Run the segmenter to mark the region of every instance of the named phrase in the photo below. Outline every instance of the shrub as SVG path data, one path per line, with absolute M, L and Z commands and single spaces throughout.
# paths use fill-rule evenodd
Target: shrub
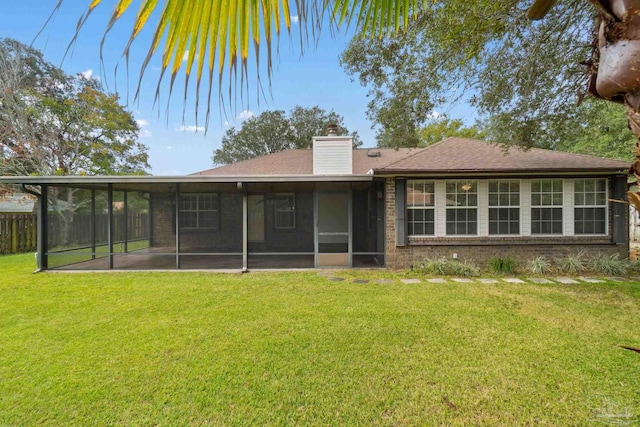
M 510 257 L 504 258 L 493 258 L 488 261 L 489 268 L 492 272 L 500 274 L 511 274 L 515 273 L 518 264 L 516 260 Z
M 551 272 L 551 264 L 546 258 L 542 256 L 538 256 L 530 260 L 527 264 L 527 269 L 530 273 L 535 274 L 545 274 Z
M 581 251 L 575 254 L 571 254 L 563 258 L 559 258 L 555 260 L 557 266 L 560 271 L 574 275 L 584 271 L 585 270 L 584 257 L 584 253 L 585 252 Z
M 619 258 L 618 254 L 614 254 L 610 256 L 599 255 L 593 258 L 591 264 L 594 270 L 607 275 L 616 276 L 623 275 L 627 273 L 628 267 L 627 262 Z
M 465 261 L 461 262 L 457 261 L 451 261 L 450 264 L 450 274 L 455 276 L 459 276 L 466 277 L 475 276 L 479 275 L 479 269 L 473 262 L 469 261 Z
M 627 273 L 639 274 L 640 272 L 640 258 L 637 258 L 636 260 L 630 261 L 628 265 L 628 269 Z
M 441 258 L 439 259 L 429 259 L 418 263 L 418 270 L 423 274 L 447 276 L 463 276 L 461 277 L 475 276 L 479 274 L 479 269 L 470 261 L 465 261 L 463 262 L 455 260 L 449 260 L 445 258 Z

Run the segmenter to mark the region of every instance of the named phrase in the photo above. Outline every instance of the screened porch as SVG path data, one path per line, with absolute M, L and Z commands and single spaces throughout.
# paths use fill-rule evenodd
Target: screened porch
M 162 182 L 155 177 L 140 177 L 122 182 L 76 182 L 41 184 L 41 232 L 40 269 L 64 270 L 171 270 L 178 269 L 207 270 L 290 269 L 332 267 L 384 267 L 384 184 L 371 179 L 347 182 L 328 182 L 287 180 L 276 182 L 198 182 L 186 179 Z

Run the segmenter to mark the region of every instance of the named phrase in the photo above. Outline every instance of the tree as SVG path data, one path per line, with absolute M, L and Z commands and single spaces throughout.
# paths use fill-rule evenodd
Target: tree
M 56 67 L 44 60 L 40 53 L 13 40 L 1 40 L 0 45 L 0 89 L 4 95 L 0 99 L 0 174 L 72 175 L 79 174 L 143 174 L 149 166 L 147 148 L 136 140 L 139 129 L 132 115 L 119 104 L 117 95 L 104 93 L 99 81 L 81 76 L 69 76 Z
M 344 118 L 333 111 L 328 112 L 316 106 L 309 108 L 297 106 L 292 109 L 288 115 L 283 110 L 266 111 L 245 121 L 238 131 L 233 127 L 228 129 L 222 139 L 221 148 L 214 151 L 213 160 L 214 165 L 228 164 L 290 149 L 311 147 L 313 136 L 324 135 L 329 124 L 338 124 L 338 134 L 350 133 L 344 125 Z M 351 132 L 355 147 L 362 144 L 357 132 Z
M 439 3 L 439 8 L 424 8 L 417 20 L 410 22 L 406 32 L 387 38 L 373 40 L 367 37 L 355 37 L 340 58 L 346 71 L 370 89 L 369 118 L 386 133 L 396 135 L 394 145 L 403 145 L 413 140 L 420 127 L 428 122 L 434 110 L 471 93 L 471 103 L 486 119 L 485 124 L 492 139 L 527 147 L 535 146 L 554 148 L 572 134 L 575 125 L 581 122 L 584 115 L 583 107 L 578 102 L 585 93 L 589 69 L 579 64 L 589 57 L 592 35 L 592 10 L 581 0 L 569 0 L 558 4 L 544 22 L 534 22 L 524 19 L 527 3 L 512 0 L 494 2 L 483 0 L 450 0 Z
M 85 78 L 81 75 L 69 76 L 45 60 L 41 53 L 13 40 L 6 39 L 0 42 L 0 174 L 15 175 L 144 174 L 149 166 L 147 147 L 137 141 L 139 129 L 132 115 L 118 103 L 118 95 L 103 93 L 99 80 Z M 79 197 L 83 190 L 71 188 L 51 187 L 48 200 L 49 208 L 60 218 L 64 246 L 68 244 L 75 211 L 83 208 L 88 202 L 87 198 Z
M 449 137 L 456 137 L 476 139 L 483 139 L 486 133 L 476 125 L 468 127 L 464 126 L 464 122 L 460 119 L 450 119 L 446 117 L 440 117 L 422 128 L 420 131 L 421 145 L 430 145 Z
M 561 150 L 584 154 L 596 155 L 602 157 L 632 161 L 634 156 L 635 138 L 628 128 L 626 111 L 622 105 L 607 103 L 605 108 L 594 108 L 588 112 L 588 125 L 577 128 L 575 134 L 560 147 Z M 595 100 L 588 100 L 588 104 L 601 103 Z

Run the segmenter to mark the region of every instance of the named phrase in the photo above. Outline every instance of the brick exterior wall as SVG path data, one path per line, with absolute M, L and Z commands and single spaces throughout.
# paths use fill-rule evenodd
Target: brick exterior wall
M 218 229 L 181 229 L 180 236 L 180 250 L 187 252 L 242 252 L 242 195 L 238 193 L 220 193 L 220 220 Z M 152 231 L 151 246 L 155 248 L 162 247 L 175 248 L 175 214 L 174 195 L 151 193 Z
M 599 237 L 582 237 L 578 236 L 566 237 L 479 237 L 467 238 L 455 237 L 409 238 L 407 246 L 402 247 L 396 246 L 395 178 L 387 178 L 385 184 L 386 236 L 386 267 L 394 269 L 408 268 L 413 264 L 423 259 L 443 258 L 452 259 L 455 252 L 459 260 L 471 260 L 479 266 L 484 266 L 489 259 L 496 257 L 505 257 L 510 256 L 523 263 L 536 256 L 561 257 L 571 253 L 583 251 L 589 256 L 600 254 L 608 255 L 617 254 L 623 259 L 628 257 L 628 244 L 615 245 L 612 241 L 611 235 L 613 216 L 611 207 L 609 214 L 609 236 Z
M 314 218 L 313 193 L 295 193 L 295 203 L 296 227 L 292 229 L 277 229 L 275 225 L 273 201 L 270 194 L 265 194 L 265 242 L 248 242 L 249 252 L 314 252 Z M 180 236 L 180 250 L 188 252 L 242 252 L 242 194 L 220 192 L 220 222 L 219 229 L 215 230 L 181 229 Z M 174 194 L 165 194 L 151 193 L 152 233 L 151 246 L 155 248 L 165 247 L 173 251 L 175 247 L 175 215 Z

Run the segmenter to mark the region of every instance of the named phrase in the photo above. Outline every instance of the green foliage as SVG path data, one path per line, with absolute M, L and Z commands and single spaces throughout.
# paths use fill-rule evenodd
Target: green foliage
M 157 93 L 161 90 L 163 78 L 171 74 L 169 98 L 173 90 L 176 75 L 183 70 L 186 77 L 184 84 L 184 101 L 191 87 L 190 78 L 196 80 L 195 100 L 196 112 L 200 102 L 202 77 L 208 75 L 207 106 L 210 102 L 214 88 L 213 81 L 219 81 L 219 95 L 223 105 L 226 92 L 222 86 L 227 85 L 230 99 L 239 86 L 242 94 L 248 86 L 249 70 L 254 70 L 257 75 L 256 87 L 262 89 L 261 69 L 266 68 L 268 82 L 271 78 L 273 61 L 272 52 L 279 52 L 278 45 L 282 33 L 298 35 L 301 52 L 310 40 L 317 42 L 325 32 L 320 29 L 329 25 L 331 33 L 338 27 L 355 28 L 361 33 L 379 37 L 399 32 L 415 14 L 421 4 L 426 4 L 425 0 L 414 0 L 374 2 L 346 1 L 319 2 L 308 0 L 295 0 L 224 2 L 216 0 L 174 0 L 134 2 L 130 0 L 114 0 L 115 4 L 111 20 L 105 32 L 105 39 L 114 23 L 124 16 L 133 16 L 126 13 L 133 4 L 139 4 L 140 8 L 135 20 L 126 22 L 133 28 L 128 43 L 121 44 L 127 64 L 130 56 L 139 54 L 130 50 L 144 27 L 157 36 L 147 39 L 149 43 L 138 81 L 138 88 L 152 57 L 162 57 Z M 87 12 L 83 9 L 77 25 L 75 39 L 93 11 L 108 2 L 100 0 L 86 0 Z M 65 0 L 58 0 L 54 8 L 54 13 L 59 10 Z
M 594 270 L 610 276 L 621 276 L 626 274 L 629 268 L 628 264 L 626 261 L 619 258 L 618 254 L 614 254 L 609 256 L 603 255 L 597 256 L 592 259 L 590 263 L 591 268 Z
M 118 95 L 105 93 L 99 81 L 81 76 L 69 76 L 45 60 L 40 52 L 9 39 L 2 39 L 0 43 L 0 90 L 7 95 L 0 101 L 0 173 L 19 175 L 140 174 L 145 172 L 148 167 L 147 147 L 137 141 L 139 129 L 133 117 L 118 101 Z
M 467 277 L 476 276 L 480 273 L 478 267 L 472 262 L 468 260 L 463 261 L 451 260 L 444 258 L 438 259 L 428 259 L 417 263 L 415 270 L 423 274 L 429 275 L 452 276 L 456 276 Z
M 551 264 L 544 256 L 539 256 L 529 260 L 526 267 L 529 272 L 533 274 L 540 275 L 549 273 L 553 270 Z
M 341 56 L 341 62 L 346 71 L 369 89 L 370 101 L 367 112 L 370 119 L 381 128 L 381 132 L 393 136 L 388 143 L 401 146 L 415 144 L 420 128 L 429 122 L 434 110 L 472 95 L 468 101 L 483 117 L 488 140 L 527 147 L 557 148 L 580 133 L 580 129 L 597 124 L 597 111 L 604 109 L 605 102 L 579 103 L 586 86 L 588 68 L 580 64 L 590 57 L 593 33 L 593 9 L 578 0 L 558 2 L 544 20 L 533 22 L 524 18 L 530 3 L 512 0 L 498 2 L 485 0 L 452 0 L 426 5 L 416 21 L 410 23 L 407 31 L 394 37 L 377 39 L 355 38 Z
M 313 136 L 325 136 L 328 124 L 338 124 L 338 134 L 345 135 L 350 133 L 344 124 L 344 118 L 333 111 L 328 112 L 317 106 L 306 108 L 297 106 L 292 109 L 288 115 L 283 110 L 266 111 L 243 122 L 239 131 L 234 127 L 228 129 L 222 139 L 221 148 L 214 151 L 212 159 L 214 165 L 228 164 L 290 149 L 311 148 Z M 357 132 L 352 132 L 354 147 L 362 144 Z
M 584 112 L 583 125 L 575 127 L 575 133 L 567 137 L 558 148 L 567 151 L 584 154 L 596 155 L 608 158 L 632 161 L 636 142 L 633 134 L 628 130 L 626 107 L 621 104 L 606 102 L 590 98 L 582 108 Z
M 584 259 L 585 255 L 583 251 L 568 255 L 564 257 L 555 259 L 555 264 L 559 271 L 573 275 L 576 275 L 582 272 L 586 269 Z
M 446 117 L 441 117 L 420 128 L 420 145 L 430 145 L 440 141 L 449 137 L 457 137 L 475 139 L 484 139 L 486 133 L 477 126 L 471 126 L 467 127 L 461 119 L 450 119 Z
M 488 265 L 490 270 L 495 273 L 502 274 L 512 274 L 516 271 L 518 264 L 516 260 L 510 257 L 502 258 L 496 257 L 498 258 L 493 258 L 488 261 Z

